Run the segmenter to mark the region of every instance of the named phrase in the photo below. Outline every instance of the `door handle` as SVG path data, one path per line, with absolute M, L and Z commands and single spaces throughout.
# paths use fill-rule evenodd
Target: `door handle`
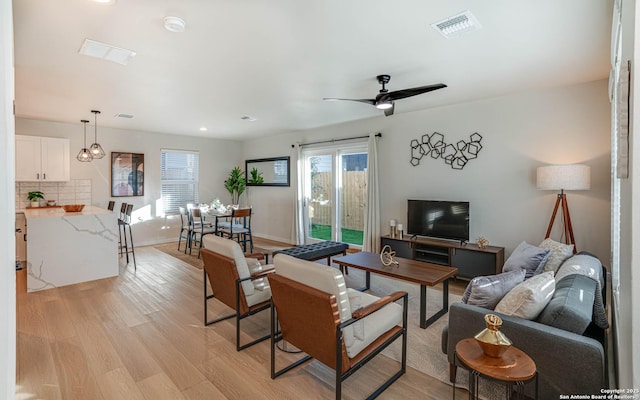
M 43 179 L 46 180 L 46 173 L 43 173 Z
M 39 175 L 41 174 L 37 173 L 37 178 L 39 181 L 40 177 Z

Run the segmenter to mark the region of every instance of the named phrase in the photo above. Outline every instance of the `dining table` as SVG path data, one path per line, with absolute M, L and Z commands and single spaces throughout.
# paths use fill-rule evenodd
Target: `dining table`
M 218 234 L 219 223 L 219 219 L 231 218 L 233 214 L 233 207 L 227 207 L 223 212 L 219 209 L 213 208 L 206 206 L 201 206 L 200 209 L 203 214 L 205 218 L 209 217 L 214 219 L 215 234 Z M 237 209 L 250 208 L 248 207 L 241 207 Z

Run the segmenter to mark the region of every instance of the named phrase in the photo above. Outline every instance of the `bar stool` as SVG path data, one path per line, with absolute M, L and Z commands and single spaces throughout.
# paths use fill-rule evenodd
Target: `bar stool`
M 131 215 L 133 207 L 133 204 L 127 204 L 125 208 L 125 216 L 122 222 L 122 228 L 124 239 L 124 246 L 120 245 L 120 255 L 125 254 L 126 258 L 127 264 L 129 263 L 129 254 L 131 252 L 134 264 L 134 269 L 137 270 L 137 263 L 136 265 L 134 246 L 132 235 L 131 224 Z M 129 241 L 127 239 L 127 226 L 129 233 Z M 130 249 L 129 247 L 129 243 L 130 241 Z
M 113 211 L 114 210 L 115 202 L 116 201 L 110 201 L 109 200 L 108 205 L 107 209 L 110 211 Z
M 123 235 L 124 225 L 126 213 L 127 203 L 123 202 L 121 205 L 117 220 L 118 224 L 119 234 L 118 251 L 120 256 L 123 254 L 123 250 L 126 246 L 125 242 L 127 237 L 125 235 L 125 241 L 123 241 Z

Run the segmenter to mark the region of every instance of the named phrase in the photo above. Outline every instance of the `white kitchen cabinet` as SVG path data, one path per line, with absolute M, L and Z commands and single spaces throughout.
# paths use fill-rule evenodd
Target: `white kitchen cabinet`
M 68 139 L 32 136 L 16 135 L 16 143 L 15 156 L 16 160 L 15 181 L 68 181 L 70 178 L 70 159 L 69 152 L 70 147 Z

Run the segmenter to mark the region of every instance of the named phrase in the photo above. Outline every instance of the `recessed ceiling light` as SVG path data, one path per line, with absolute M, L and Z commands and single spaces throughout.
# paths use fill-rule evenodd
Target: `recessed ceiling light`
M 104 4 L 112 4 L 116 3 L 116 0 L 91 0 L 94 2 Z
M 118 63 L 122 65 L 127 65 L 131 58 L 135 57 L 136 52 L 126 49 L 117 47 L 104 43 L 89 39 L 85 39 L 79 51 L 80 54 Z
M 242 117 L 241 116 L 241 120 L 247 121 L 250 122 L 254 122 L 258 119 L 257 118 L 250 116 L 246 115 Z
M 462 12 L 435 23 L 431 25 L 434 29 L 440 33 L 446 38 L 451 38 L 456 37 L 464 33 L 480 29 L 482 26 L 473 14 L 468 9 Z
M 201 131 L 208 131 L 208 128 L 204 126 L 203 126 L 198 129 Z
M 164 18 L 164 28 L 169 31 L 171 32 L 175 32 L 180 33 L 185 31 L 186 27 L 186 22 L 182 19 L 178 17 L 172 16 L 168 16 Z

